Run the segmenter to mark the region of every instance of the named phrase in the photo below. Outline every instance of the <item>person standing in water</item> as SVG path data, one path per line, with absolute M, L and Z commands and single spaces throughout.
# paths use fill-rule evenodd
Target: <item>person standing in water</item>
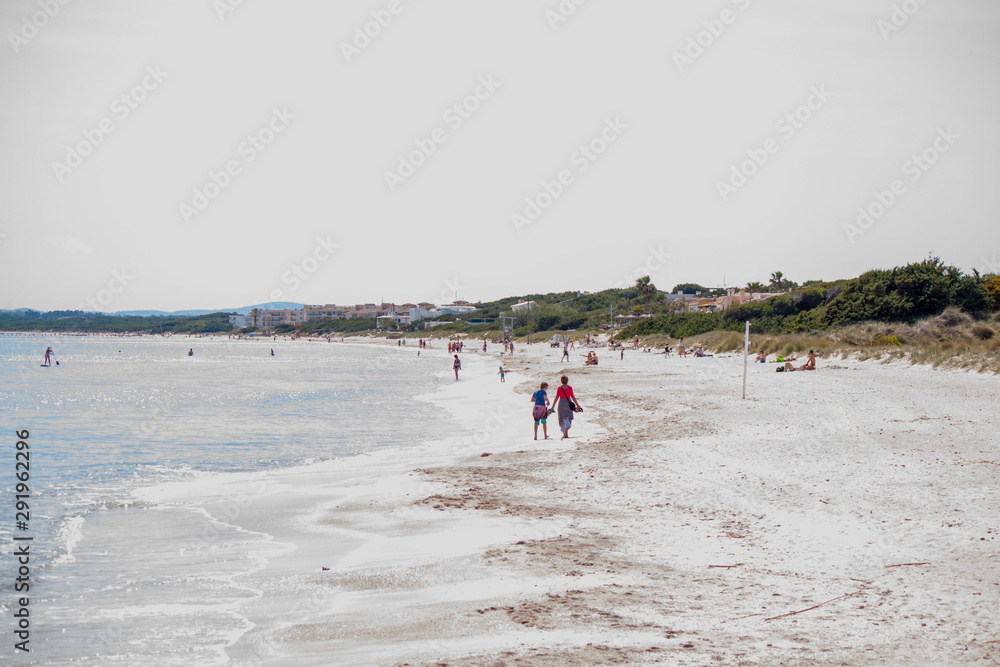
M 453 367 L 455 375 L 456 382 L 459 378 L 459 372 L 461 369 L 461 363 L 459 358 L 457 354 L 454 355 Z
M 189 349 L 188 357 L 189 355 L 189 357 L 193 356 L 193 348 L 191 349 Z

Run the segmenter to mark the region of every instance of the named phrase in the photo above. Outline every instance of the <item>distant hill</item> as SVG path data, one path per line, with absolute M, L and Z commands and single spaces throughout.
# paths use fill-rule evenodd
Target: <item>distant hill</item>
M 191 317 L 221 312 L 226 313 L 236 313 L 246 315 L 254 308 L 279 310 L 284 309 L 301 309 L 304 304 L 292 302 L 272 302 L 236 308 L 227 308 L 207 310 L 184 310 L 178 311 L 142 310 L 120 311 L 100 314 L 123 317 L 137 316 L 142 317 L 156 316 L 185 317 Z M 34 309 L 21 308 L 8 311 L 0 308 L 0 312 L 25 312 Z

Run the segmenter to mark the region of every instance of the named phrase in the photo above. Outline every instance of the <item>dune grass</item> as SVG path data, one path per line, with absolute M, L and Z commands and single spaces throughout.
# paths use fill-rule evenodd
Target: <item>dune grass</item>
M 907 361 L 913 364 L 928 364 L 935 367 L 963 369 L 1000 374 L 1000 314 L 994 314 L 991 318 L 978 320 L 951 307 L 940 315 L 913 323 L 868 322 L 811 334 L 751 335 L 751 352 L 754 356 L 761 351 L 769 355 L 801 357 L 813 349 L 820 358 L 854 357 L 860 360 Z M 713 353 L 743 352 L 743 333 L 729 331 L 713 331 L 685 339 L 688 350 L 701 346 Z M 641 342 L 643 347 L 662 348 L 665 343 L 676 344 L 676 339 L 656 335 L 644 337 Z

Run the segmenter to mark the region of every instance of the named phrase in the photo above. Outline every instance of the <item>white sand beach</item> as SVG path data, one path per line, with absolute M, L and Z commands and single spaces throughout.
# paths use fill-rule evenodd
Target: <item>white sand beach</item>
M 750 365 L 749 398 L 742 401 L 742 357 L 684 359 L 627 351 L 624 360 L 603 350 L 599 367 L 584 368 L 576 351 L 571 364 L 559 363 L 560 350 L 538 344 L 518 347 L 513 359 L 466 348 L 461 379 L 455 383 L 443 350 L 424 351 L 440 359 L 443 390 L 423 399 L 451 409 L 469 431 L 443 442 L 278 473 L 242 502 L 240 525 L 274 534 L 277 556 L 249 582 L 262 596 L 247 609 L 256 626 L 228 651 L 235 662 L 299 665 L 873 665 L 1000 664 L 1000 444 L 997 437 L 998 377 L 894 364 L 820 359 L 818 371 L 777 375 L 774 364 Z M 543 378 L 554 387 L 565 371 L 583 406 L 568 440 L 532 441 L 529 396 Z M 246 494 L 247 479 L 236 476 L 224 499 Z M 504 385 L 495 374 L 500 363 L 510 372 Z

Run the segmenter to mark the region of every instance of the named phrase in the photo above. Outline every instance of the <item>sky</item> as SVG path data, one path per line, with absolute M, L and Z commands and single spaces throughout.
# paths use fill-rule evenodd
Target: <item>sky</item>
M 681 283 L 737 287 L 779 271 L 793 281 L 846 278 L 935 256 L 966 271 L 1000 271 L 1000 200 L 995 196 L 1000 140 L 1000 4 L 993 0 L 725 0 L 690 2 L 579 0 L 394 0 L 323 2 L 319 0 L 172 0 L 4 0 L 0 19 L 0 308 L 127 310 L 227 309 L 269 301 L 325 303 L 485 301 L 509 296 L 627 286 L 645 274 L 662 290 Z

